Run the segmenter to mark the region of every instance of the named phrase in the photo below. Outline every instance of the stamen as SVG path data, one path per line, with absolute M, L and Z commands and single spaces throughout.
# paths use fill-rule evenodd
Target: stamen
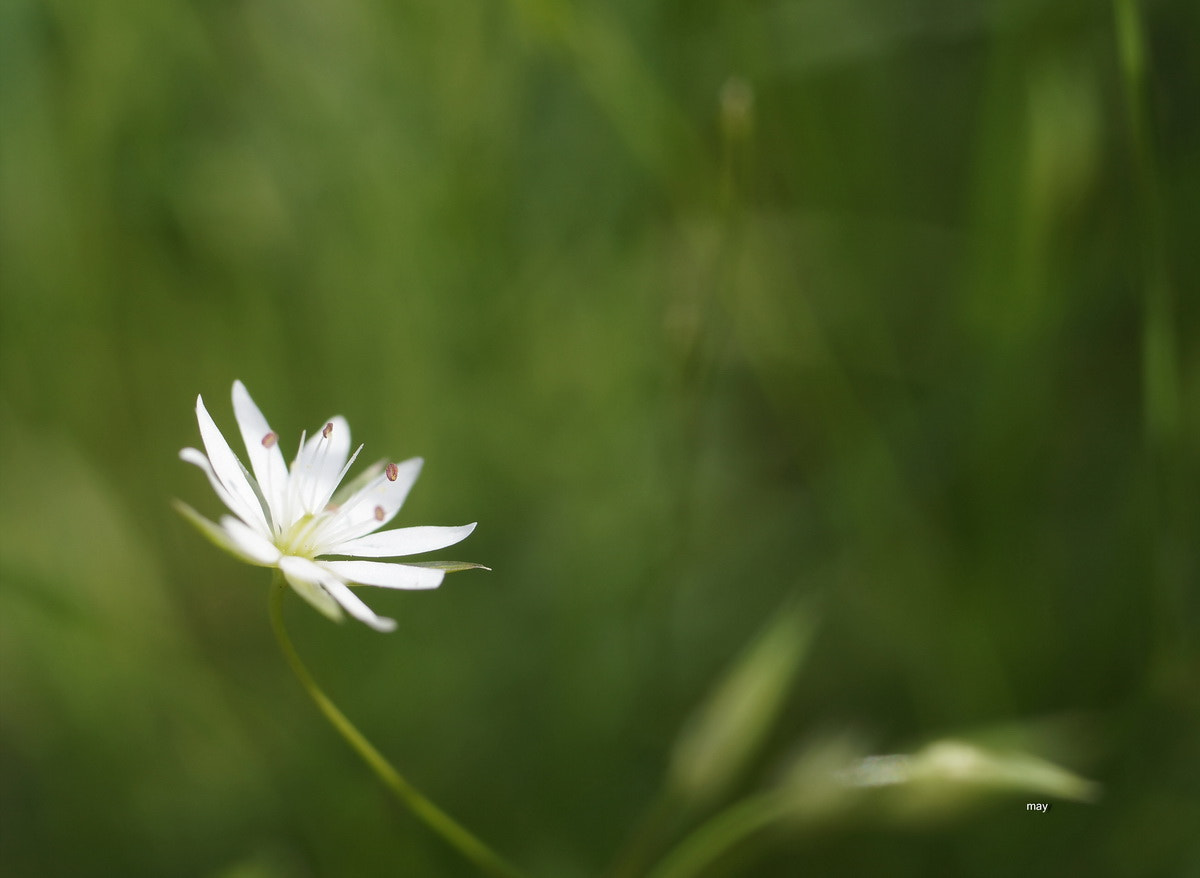
M 333 422 L 328 422 L 323 429 L 322 434 L 325 439 L 329 439 L 333 431 Z
M 264 448 L 271 448 L 276 444 L 278 436 L 274 431 L 269 432 L 262 438 L 261 443 Z
M 385 469 L 385 475 L 389 481 L 396 481 L 398 477 L 398 466 L 394 463 L 388 463 Z
M 381 506 L 376 506 L 374 512 L 374 516 L 376 520 L 382 522 L 385 517 L 385 509 Z

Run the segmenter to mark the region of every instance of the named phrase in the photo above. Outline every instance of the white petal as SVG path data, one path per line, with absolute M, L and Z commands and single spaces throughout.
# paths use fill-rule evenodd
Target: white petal
M 397 557 L 418 554 L 444 548 L 460 542 L 472 533 L 477 524 L 453 527 L 424 526 L 401 528 L 372 534 L 323 548 L 323 554 L 365 557 Z
M 234 543 L 238 546 L 243 556 L 262 566 L 273 566 L 280 560 L 281 552 L 270 540 L 266 539 L 240 520 L 230 516 L 224 516 L 221 520 L 221 525 Z
M 286 528 L 292 521 L 282 521 L 288 478 L 287 467 L 278 443 L 278 438 L 240 380 L 233 383 L 232 398 L 235 415 L 254 475 L 270 509 L 274 525 L 278 528 Z
M 343 617 L 341 606 L 322 586 L 321 580 L 328 578 L 328 573 L 306 559 L 293 556 L 285 556 L 279 560 L 279 567 L 292 588 L 319 611 L 334 621 L 340 621 Z
M 330 500 L 336 506 L 344 506 L 349 499 L 384 472 L 388 460 L 380 460 L 370 465 L 348 482 L 341 485 Z
M 321 436 L 327 448 L 318 451 L 316 465 L 318 469 L 318 476 L 322 489 L 323 498 L 318 501 L 318 510 L 323 507 L 336 488 L 351 449 L 351 433 L 349 425 L 343 416 L 334 416 L 327 424 L 332 425 L 328 439 Z
M 175 505 L 177 509 L 207 537 L 219 547 L 248 563 L 260 566 L 271 566 L 270 563 L 262 561 L 258 555 L 248 552 L 236 538 L 225 528 L 208 520 L 186 504 L 176 500 Z M 226 517 L 225 521 L 237 521 L 230 517 Z M 241 525 L 248 532 L 253 533 L 247 526 Z
M 217 477 L 206 455 L 197 449 L 188 447 L 181 450 L 179 454 L 181 459 L 202 469 L 207 476 L 215 492 L 228 509 L 236 514 L 241 514 L 242 506 L 236 499 L 232 497 Z
M 394 563 L 367 561 L 320 561 L 319 565 L 347 582 L 396 589 L 427 589 L 436 588 L 444 578 L 444 571 L 431 568 L 418 567 Z
M 291 477 L 296 497 L 308 513 L 316 513 L 322 510 L 336 488 L 350 449 L 350 427 L 343 417 L 335 416 L 303 444 L 292 467 Z
M 383 632 L 393 631 L 396 627 L 395 620 L 377 615 L 342 582 L 336 579 L 331 578 L 323 583 L 324 587 L 341 605 L 351 616 L 365 623 L 376 630 Z
M 394 481 L 385 473 L 378 476 L 355 494 L 343 505 L 337 514 L 324 524 L 319 539 L 321 546 L 340 544 L 372 533 L 389 522 L 398 512 L 417 478 L 423 465 L 422 458 L 413 458 L 396 465 Z
M 249 524 L 267 527 L 266 517 L 256 494 L 245 475 L 244 470 L 204 406 L 202 398 L 198 395 L 196 407 L 197 418 L 208 459 L 217 478 L 226 489 L 229 495 L 237 501 L 237 507 L 230 508 Z
M 327 483 L 327 488 L 323 494 L 318 496 L 314 506 L 317 510 L 325 511 L 332 501 L 332 497 L 344 477 L 362 450 L 363 445 L 359 445 L 349 457 L 339 472 L 334 475 Z

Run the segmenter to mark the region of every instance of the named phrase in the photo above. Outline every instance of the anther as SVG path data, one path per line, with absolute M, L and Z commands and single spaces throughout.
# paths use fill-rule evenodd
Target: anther
M 385 475 L 389 481 L 396 481 L 398 477 L 398 466 L 394 463 L 388 463 L 385 469 Z
M 328 422 L 323 429 L 322 434 L 325 439 L 329 439 L 333 431 L 333 426 L 332 422 Z
M 385 517 L 385 509 L 381 506 L 376 506 L 374 512 L 374 516 L 376 520 L 382 522 Z
M 277 434 L 273 431 L 268 433 L 262 438 L 261 443 L 264 448 L 271 448 L 277 443 Z

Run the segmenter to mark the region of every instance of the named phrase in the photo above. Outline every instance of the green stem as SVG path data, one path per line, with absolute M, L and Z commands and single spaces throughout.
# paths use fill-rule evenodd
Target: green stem
M 270 615 L 272 627 L 282 652 L 302 685 L 329 722 L 361 757 L 387 787 L 413 814 L 485 873 L 500 878 L 521 878 L 522 874 L 433 803 L 407 781 L 350 721 L 321 689 L 299 656 L 286 630 L 282 615 L 282 597 L 288 586 L 277 578 L 270 590 Z
M 745 799 L 720 812 L 694 831 L 665 856 L 650 874 L 648 878 L 691 878 L 698 875 L 740 843 L 777 821 L 787 811 L 778 795 L 767 793 Z

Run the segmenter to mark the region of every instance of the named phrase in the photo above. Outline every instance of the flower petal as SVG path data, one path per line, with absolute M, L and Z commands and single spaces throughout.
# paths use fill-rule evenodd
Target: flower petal
M 340 486 L 332 497 L 330 502 L 336 506 L 344 506 L 348 500 L 384 472 L 388 460 L 378 460 L 363 470 L 351 480 Z
M 270 540 L 266 539 L 240 520 L 230 516 L 222 516 L 221 526 L 229 537 L 238 547 L 242 555 L 254 563 L 264 566 L 275 566 L 280 559 L 282 553 Z
M 455 527 L 429 526 L 407 527 L 371 534 L 327 547 L 323 550 L 323 554 L 365 557 L 397 557 L 418 554 L 444 548 L 457 543 L 469 536 L 476 527 L 476 522 L 468 525 Z
M 397 589 L 432 589 L 441 584 L 445 574 L 442 570 L 417 567 L 395 563 L 367 561 L 321 561 L 315 562 L 341 579 L 351 583 Z
M 232 497 L 217 477 L 206 455 L 197 449 L 188 447 L 181 450 L 179 454 L 181 459 L 198 467 L 204 471 L 207 476 L 214 491 L 230 511 L 239 514 L 241 509 L 239 501 Z
M 395 620 L 377 615 L 340 580 L 330 578 L 323 583 L 324 588 L 333 596 L 347 613 L 378 631 L 385 632 L 392 632 L 396 627 Z
M 279 529 L 290 526 L 291 521 L 282 521 L 288 480 L 287 468 L 275 434 L 241 381 L 237 380 L 233 383 L 232 396 L 234 412 L 253 472 L 267 503 L 274 526 Z
M 327 423 L 326 428 L 332 425 L 328 439 L 322 434 L 326 447 L 318 450 L 316 463 L 324 497 L 317 505 L 321 509 L 335 490 L 351 449 L 351 433 L 349 425 L 345 418 L 339 415 L 332 418 Z
M 341 621 L 343 614 L 341 606 L 323 587 L 322 581 L 328 579 L 328 573 L 309 560 L 295 556 L 285 556 L 280 559 L 278 566 L 293 589 L 319 611 L 334 621 Z
M 309 514 L 314 514 L 322 510 L 336 488 L 346 462 L 350 447 L 350 427 L 342 416 L 335 416 L 325 423 L 323 428 L 302 444 L 292 467 L 291 478 L 295 497 Z
M 360 444 L 349 457 L 340 470 L 327 482 L 326 491 L 318 497 L 314 505 L 318 510 L 327 510 L 332 501 L 332 496 L 337 489 L 339 484 L 361 452 L 364 446 Z
M 369 534 L 388 523 L 398 512 L 417 478 L 423 465 L 422 458 L 412 458 L 398 464 L 389 464 L 383 473 L 372 480 L 348 500 L 335 515 L 323 526 L 319 541 L 322 546 L 340 544 Z
M 196 406 L 197 419 L 208 459 L 217 478 L 226 489 L 229 495 L 237 501 L 237 506 L 231 506 L 232 511 L 249 524 L 263 527 L 265 532 L 269 532 L 266 517 L 261 504 L 241 465 L 203 404 L 202 397 L 198 396 Z
M 270 562 L 265 562 L 257 555 L 247 551 L 237 539 L 225 528 L 205 518 L 188 505 L 180 501 L 174 501 L 175 508 L 210 540 L 220 548 L 248 563 L 260 566 L 271 566 Z M 242 524 L 247 532 L 254 533 L 251 529 Z M 225 521 L 236 521 L 230 517 L 226 517 Z

